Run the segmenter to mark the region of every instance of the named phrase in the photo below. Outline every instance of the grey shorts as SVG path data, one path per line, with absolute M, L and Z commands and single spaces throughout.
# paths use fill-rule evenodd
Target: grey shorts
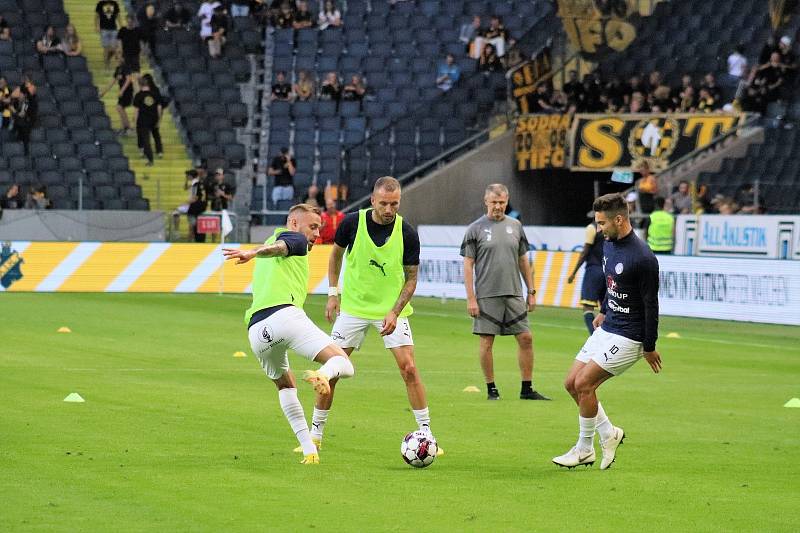
M 100 34 L 101 42 L 102 47 L 107 49 L 109 48 L 113 48 L 117 46 L 117 30 L 100 30 Z
M 524 299 L 518 296 L 499 296 L 478 299 L 478 304 L 480 311 L 480 315 L 474 319 L 473 333 L 477 335 L 515 335 L 530 331 L 527 315 L 527 305 Z

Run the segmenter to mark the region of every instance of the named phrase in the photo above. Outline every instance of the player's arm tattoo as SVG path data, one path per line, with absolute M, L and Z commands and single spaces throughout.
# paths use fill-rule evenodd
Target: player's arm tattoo
M 418 272 L 418 265 L 405 265 L 403 266 L 405 281 L 399 296 L 392 310 L 395 314 L 399 315 L 403 308 L 408 304 L 416 289 Z
M 281 240 L 278 240 L 273 243 L 268 245 L 264 245 L 256 249 L 256 256 L 261 258 L 278 257 L 284 257 L 288 255 L 288 247 L 285 241 Z

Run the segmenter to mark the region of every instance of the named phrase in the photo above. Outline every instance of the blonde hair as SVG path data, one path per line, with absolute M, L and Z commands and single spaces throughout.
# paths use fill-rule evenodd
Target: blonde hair
M 288 217 L 292 217 L 292 215 L 298 212 L 315 213 L 313 214 L 321 215 L 321 210 L 316 206 L 306 203 L 302 203 L 292 206 L 289 210 Z

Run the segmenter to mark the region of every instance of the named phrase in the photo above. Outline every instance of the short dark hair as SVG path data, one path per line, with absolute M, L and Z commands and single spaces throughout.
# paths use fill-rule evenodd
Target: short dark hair
M 596 213 L 601 212 L 609 214 L 613 216 L 620 214 L 627 218 L 628 214 L 628 208 L 624 197 L 618 193 L 610 193 L 596 198 L 593 204 L 593 209 Z
M 377 179 L 375 183 L 373 188 L 373 192 L 377 192 L 379 190 L 383 190 L 386 192 L 393 192 L 396 190 L 400 190 L 401 187 L 399 181 L 393 177 L 389 176 L 384 176 Z
M 665 198 L 661 196 L 656 196 L 654 199 L 654 203 L 656 210 L 660 210 L 664 209 L 665 203 Z

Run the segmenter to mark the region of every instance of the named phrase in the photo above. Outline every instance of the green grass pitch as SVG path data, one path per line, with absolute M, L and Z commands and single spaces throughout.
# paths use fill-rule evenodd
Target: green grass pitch
M 544 531 L 796 531 L 800 530 L 800 410 L 782 407 L 791 398 L 800 396 L 800 328 L 662 317 L 659 346 L 664 362 L 663 373 L 655 376 L 643 362 L 601 388 L 600 396 L 613 423 L 625 428 L 628 435 L 613 468 L 558 469 L 549 460 L 568 449 L 577 437 L 577 409 L 562 388 L 562 379 L 586 336 L 578 310 L 540 308 L 531 316 L 536 352 L 535 386 L 553 402 L 518 401 L 519 382 L 513 339 L 499 339 L 495 355 L 496 378 L 503 400 L 487 403 L 476 353 L 477 347 L 462 302 L 417 299 L 413 323 L 418 363 L 428 391 L 434 432 L 447 453 L 426 470 L 407 467 L 399 455 L 401 438 L 416 427 L 395 364 L 374 333 L 354 359 L 357 377 L 339 386 L 318 467 L 300 465 L 291 450 L 297 444 L 280 410 L 275 391 L 250 353 L 241 316 L 250 299 L 244 296 L 56 294 L 4 294 L 0 296 L 0 531 Z M 325 329 L 322 298 L 311 297 L 305 309 Z M 310 417 L 313 392 L 303 383 L 299 394 Z M 86 403 L 63 403 L 71 391 L 83 395 Z M 292 356 L 294 371 L 317 366 Z M 69 326 L 73 333 L 57 334 L 59 326 Z M 238 349 L 248 353 L 248 358 L 233 358 Z M 461 392 L 472 384 L 482 393 Z M 665 338 L 673 330 L 681 339 Z

